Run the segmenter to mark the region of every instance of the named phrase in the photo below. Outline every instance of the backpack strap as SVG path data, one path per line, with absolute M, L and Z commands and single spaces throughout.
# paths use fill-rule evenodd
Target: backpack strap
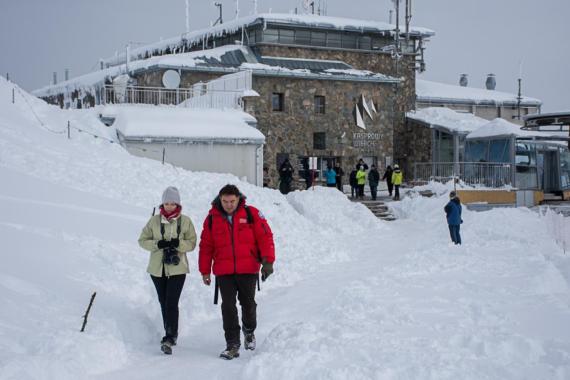
M 177 220 L 177 238 L 181 237 L 180 236 L 181 230 L 181 223 L 182 225 L 181 219 L 181 215 Z M 163 241 L 164 239 L 164 232 L 165 234 L 164 222 L 163 224 L 161 220 L 160 222 L 160 229 Z

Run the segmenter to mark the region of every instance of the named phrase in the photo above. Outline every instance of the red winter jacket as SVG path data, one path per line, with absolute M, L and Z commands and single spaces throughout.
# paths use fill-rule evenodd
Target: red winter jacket
M 255 207 L 248 206 L 253 223 L 248 223 L 248 216 L 245 207 L 245 198 L 241 197 L 238 207 L 233 215 L 233 225 L 229 221 L 218 197 L 212 204 L 212 208 L 204 221 L 199 248 L 199 270 L 203 276 L 213 272 L 215 276 L 231 274 L 254 274 L 259 272 L 261 260 L 265 259 L 270 263 L 275 262 L 275 250 L 272 232 L 266 220 Z

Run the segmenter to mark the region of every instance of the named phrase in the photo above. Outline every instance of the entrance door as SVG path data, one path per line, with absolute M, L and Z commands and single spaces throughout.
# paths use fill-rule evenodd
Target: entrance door
M 559 181 L 560 176 L 559 175 L 558 151 L 544 151 L 544 192 L 554 192 L 560 190 Z

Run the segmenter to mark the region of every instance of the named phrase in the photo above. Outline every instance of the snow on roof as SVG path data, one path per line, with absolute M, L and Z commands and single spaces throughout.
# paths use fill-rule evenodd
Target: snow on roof
M 483 139 L 487 138 L 507 136 L 520 138 L 529 137 L 540 137 L 549 136 L 549 133 L 522 130 L 520 125 L 511 123 L 501 118 L 495 118 L 495 119 L 485 124 L 476 130 L 467 135 L 467 139 Z M 560 136 L 556 133 L 551 133 L 550 136 Z
M 505 103 L 512 104 L 517 104 L 517 95 L 508 93 L 491 90 L 453 85 L 418 79 L 416 81 L 416 93 L 418 101 L 459 102 L 468 102 L 478 104 L 488 103 L 493 104 L 501 104 Z M 537 99 L 528 97 L 522 97 L 521 104 L 528 105 L 542 105 L 541 101 Z
M 130 50 L 130 56 L 133 57 L 157 50 L 162 51 L 168 49 L 174 50 L 184 42 L 192 44 L 201 42 L 205 38 L 212 36 L 221 36 L 225 33 L 232 34 L 236 32 L 243 26 L 249 26 L 258 23 L 274 23 L 291 24 L 326 29 L 367 32 L 388 32 L 392 35 L 397 26 L 384 22 L 314 15 L 294 14 L 271 14 L 263 14 L 251 15 L 230 21 L 214 26 L 182 34 L 179 36 L 166 39 Z M 435 32 L 429 29 L 420 27 L 410 27 L 411 35 L 429 37 L 435 35 Z M 105 64 L 116 65 L 125 61 L 125 52 L 104 60 Z
M 247 123 L 256 123 L 256 119 L 243 111 L 231 110 L 194 109 L 174 107 L 130 106 L 112 107 L 109 111 L 117 116 L 113 125 L 126 139 L 137 138 L 179 138 L 202 141 L 207 140 L 244 140 L 251 142 L 263 143 L 265 139 L 264 134 Z
M 445 107 L 431 107 L 409 112 L 405 115 L 410 119 L 425 123 L 430 125 L 430 128 L 436 127 L 441 127 L 451 132 L 456 132 L 466 134 L 476 130 L 487 123 L 489 121 L 469 113 L 461 113 Z

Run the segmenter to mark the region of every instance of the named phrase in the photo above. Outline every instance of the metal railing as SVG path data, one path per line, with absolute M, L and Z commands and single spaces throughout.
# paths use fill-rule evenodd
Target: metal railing
M 413 171 L 414 181 L 429 181 L 446 182 L 455 178 L 458 178 L 465 183 L 469 185 L 482 186 L 493 188 L 497 188 L 507 186 L 514 186 L 513 182 L 514 172 L 514 165 L 507 163 L 498 163 L 464 162 L 455 163 L 451 162 L 430 162 L 428 163 L 413 163 Z
M 102 104 L 137 104 L 160 105 L 180 105 L 191 108 L 227 108 L 238 109 L 242 108 L 242 97 L 243 91 L 233 90 L 219 90 L 207 89 L 205 85 L 200 84 L 189 88 L 168 89 L 156 87 L 128 86 L 124 87 L 113 85 L 105 85 L 101 90 L 101 100 Z

